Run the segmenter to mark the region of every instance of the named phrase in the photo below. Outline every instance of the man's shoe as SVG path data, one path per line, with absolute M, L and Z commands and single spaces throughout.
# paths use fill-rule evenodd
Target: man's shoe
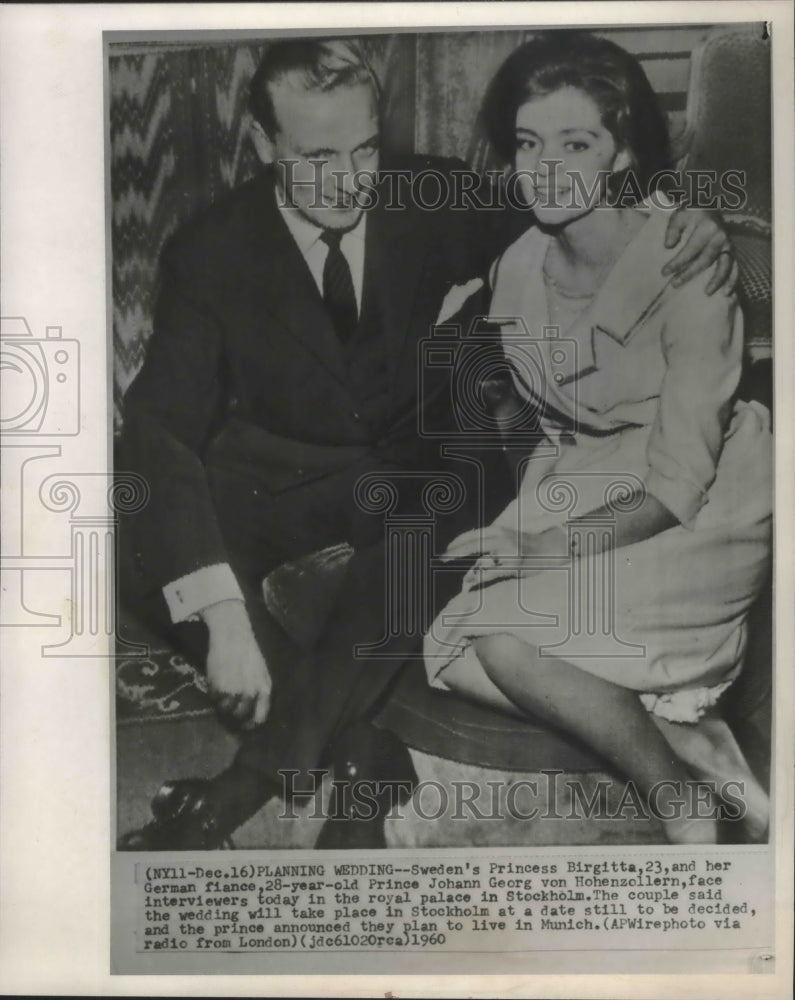
M 185 779 L 166 782 L 155 795 L 151 804 L 153 819 L 141 829 L 124 835 L 118 842 L 118 849 L 130 851 L 188 850 L 214 850 L 233 847 L 230 834 L 232 830 L 227 828 L 219 814 L 216 801 L 211 793 L 212 786 L 210 781 L 202 779 Z
M 331 749 L 331 762 L 335 776 L 328 808 L 329 817 L 322 829 L 315 845 L 316 849 L 380 849 L 386 847 L 384 824 L 390 809 L 409 800 L 418 782 L 418 777 L 406 746 L 391 732 L 365 723 L 360 723 L 348 728 Z M 362 791 L 357 795 L 357 783 Z

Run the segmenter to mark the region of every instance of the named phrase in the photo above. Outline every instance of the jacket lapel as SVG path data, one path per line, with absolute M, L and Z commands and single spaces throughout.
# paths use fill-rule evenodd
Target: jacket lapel
M 560 389 L 599 370 L 600 343 L 605 336 L 622 347 L 627 346 L 633 334 L 656 307 L 669 287 L 670 279 L 661 274 L 662 266 L 677 251 L 664 248 L 664 234 L 670 212 L 666 208 L 641 207 L 641 211 L 649 217 L 645 227 L 639 231 L 624 250 L 593 300 L 568 330 L 560 331 L 565 340 L 577 342 L 576 354 L 558 370 L 551 366 L 555 373 L 555 382 Z M 539 304 L 545 302 L 546 293 L 542 273 L 545 250 L 550 238 L 540 232 L 532 232 L 530 237 L 534 242 L 535 271 L 526 278 L 532 290 L 528 297 Z
M 247 278 L 256 288 L 264 309 L 292 336 L 301 342 L 334 377 L 347 387 L 347 375 L 344 354 L 313 278 L 276 205 L 272 173 L 266 170 L 257 191 L 249 227 L 247 254 Z M 409 208 L 389 212 L 381 207 L 383 199 L 368 214 L 365 253 L 362 311 L 372 310 L 378 318 L 386 347 L 391 393 L 396 393 L 399 364 L 411 326 L 418 289 L 428 248 L 425 243 L 416 239 L 416 231 L 421 222 L 420 216 Z
M 346 385 L 346 371 L 342 349 L 315 282 L 276 205 L 272 174 L 267 170 L 258 191 L 249 225 L 249 243 L 247 255 L 247 279 L 256 289 L 264 310 L 287 332 L 302 343 L 337 380 Z
M 635 332 L 669 289 L 671 279 L 662 274 L 663 265 L 676 253 L 678 248 L 669 249 L 664 246 L 665 231 L 671 212 L 665 207 L 641 206 L 638 210 L 647 216 L 647 222 L 629 243 L 602 285 L 590 311 L 593 332 L 608 336 L 617 343 L 626 346 Z

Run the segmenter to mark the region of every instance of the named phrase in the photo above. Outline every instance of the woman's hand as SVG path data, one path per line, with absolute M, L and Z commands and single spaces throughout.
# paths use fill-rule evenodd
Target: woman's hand
M 499 581 L 531 576 L 540 571 L 538 558 L 545 556 L 559 556 L 567 554 L 568 535 L 563 528 L 552 528 L 540 533 L 521 533 L 509 528 L 497 528 L 493 526 L 484 532 L 477 529 L 473 532 L 467 532 L 452 543 L 457 549 L 469 548 L 468 555 L 474 554 L 470 547 L 482 539 L 478 548 L 483 552 L 464 577 L 464 589 L 481 589 Z M 443 558 L 448 558 L 447 552 Z
M 468 531 L 453 540 L 441 558 L 445 561 L 474 556 L 480 556 L 465 574 L 462 584 L 464 590 L 479 589 L 502 580 L 516 577 L 518 570 L 520 539 L 519 531 L 493 525 Z
M 498 556 L 519 556 L 521 534 L 514 529 L 492 525 L 466 531 L 452 541 L 441 558 L 445 560 L 450 560 L 478 555 Z
M 492 525 L 465 532 L 452 541 L 443 555 L 442 560 L 450 560 L 475 555 L 491 557 L 492 561 L 503 558 L 516 560 L 520 558 L 556 555 L 566 555 L 569 540 L 566 531 L 561 527 L 554 527 L 539 533 L 520 532 L 505 526 Z

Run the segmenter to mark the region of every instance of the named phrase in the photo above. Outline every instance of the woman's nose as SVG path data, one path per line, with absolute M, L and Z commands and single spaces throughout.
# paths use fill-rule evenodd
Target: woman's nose
M 539 178 L 545 182 L 554 182 L 555 178 L 563 166 L 563 161 L 559 156 L 549 155 L 540 159 L 538 167 Z

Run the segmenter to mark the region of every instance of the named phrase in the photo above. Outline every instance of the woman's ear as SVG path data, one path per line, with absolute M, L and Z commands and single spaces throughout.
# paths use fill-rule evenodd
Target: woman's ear
M 612 170 L 613 173 L 619 173 L 628 169 L 634 165 L 634 159 L 628 150 L 622 149 L 617 152 L 613 165 Z
M 272 141 L 260 123 L 252 118 L 249 123 L 249 132 L 259 160 L 265 165 L 273 164 L 275 158 L 274 145 Z

